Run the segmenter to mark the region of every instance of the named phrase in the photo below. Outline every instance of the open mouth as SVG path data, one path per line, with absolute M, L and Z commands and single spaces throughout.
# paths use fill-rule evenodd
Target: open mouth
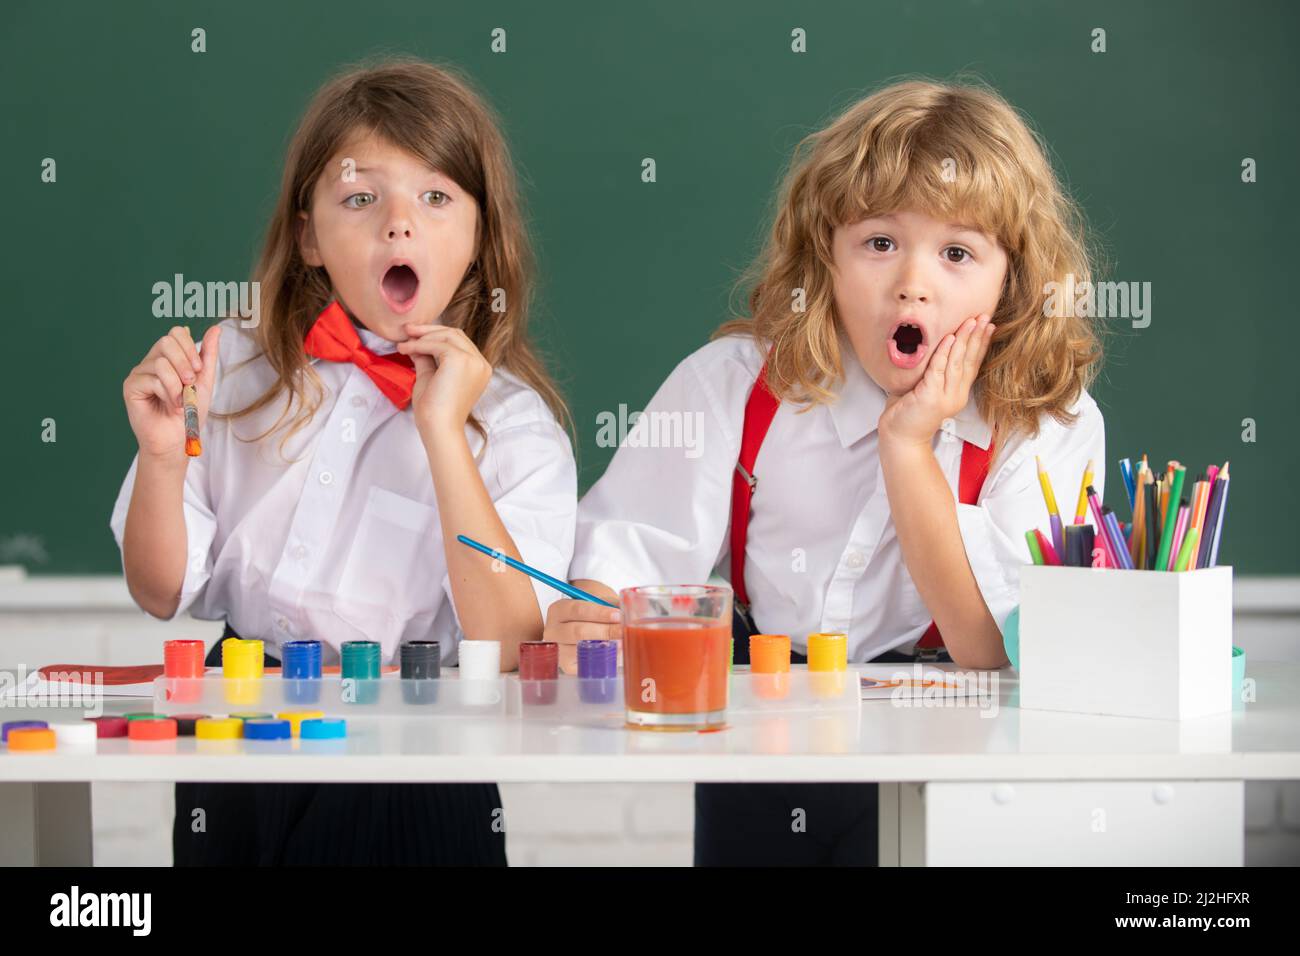
M 923 360 L 928 350 L 923 329 L 914 323 L 904 321 L 894 328 L 888 344 L 891 361 L 896 367 L 908 369 L 917 367 Z
M 394 311 L 401 313 L 408 311 L 413 305 L 418 291 L 419 279 L 412 267 L 403 263 L 398 263 L 389 267 L 381 279 L 381 290 L 387 302 Z

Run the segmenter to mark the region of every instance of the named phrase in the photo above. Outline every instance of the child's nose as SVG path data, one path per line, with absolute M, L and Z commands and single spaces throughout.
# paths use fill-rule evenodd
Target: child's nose
M 388 221 L 386 225 L 386 238 L 390 241 L 402 239 L 411 239 L 413 234 L 413 219 L 407 206 L 399 200 L 390 207 Z
M 927 303 L 930 297 L 929 280 L 925 272 L 925 265 L 914 256 L 905 257 L 896 276 L 896 294 L 900 302 Z

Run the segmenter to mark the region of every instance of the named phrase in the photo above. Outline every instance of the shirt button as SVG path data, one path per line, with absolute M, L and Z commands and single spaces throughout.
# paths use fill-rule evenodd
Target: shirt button
M 302 560 L 307 554 L 307 548 L 300 544 L 293 549 L 293 556 L 297 559 Z
M 861 552 L 855 550 L 849 552 L 846 557 L 846 562 L 849 567 L 855 569 L 862 568 L 865 562 Z
M 351 400 L 351 404 L 355 407 L 360 407 L 367 404 L 366 399 L 362 396 L 358 395 L 354 395 Z
M 288 620 L 284 617 L 279 617 L 276 623 L 278 628 L 283 631 L 288 631 Z
M 327 486 L 331 484 L 333 479 L 332 472 L 328 471 L 322 471 L 319 476 L 319 482 L 323 485 Z

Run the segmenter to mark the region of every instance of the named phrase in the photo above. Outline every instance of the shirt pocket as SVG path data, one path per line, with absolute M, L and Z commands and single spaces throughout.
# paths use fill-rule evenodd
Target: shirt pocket
M 335 593 L 335 611 L 344 619 L 375 638 L 416 613 L 436 609 L 441 593 L 441 579 L 445 572 L 441 531 L 436 508 L 372 485 Z

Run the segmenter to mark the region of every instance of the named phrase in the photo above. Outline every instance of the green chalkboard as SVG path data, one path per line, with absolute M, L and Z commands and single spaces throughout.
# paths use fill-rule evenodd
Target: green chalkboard
M 1297 573 L 1294 511 L 1281 494 L 1297 471 L 1295 359 L 1300 340 L 1289 283 L 1300 144 L 1295 122 L 1297 6 L 1287 3 L 1148 2 L 784 3 L 659 2 L 630 4 L 450 3 L 128 3 L 10 2 L 0 43 L 3 204 L 3 459 L 0 563 L 25 563 L 33 573 L 115 572 L 121 564 L 106 521 L 134 448 L 119 391 L 125 374 L 168 323 L 152 317 L 153 285 L 178 273 L 203 281 L 247 279 L 276 191 L 285 143 L 312 91 L 342 64 L 395 51 L 456 63 L 470 73 L 500 112 L 519 167 L 542 272 L 534 330 L 575 411 L 583 488 L 599 475 L 612 451 L 596 444 L 598 412 L 641 407 L 677 360 L 701 344 L 728 312 L 733 282 L 758 249 L 781 171 L 795 142 L 865 91 L 895 76 L 979 74 L 1029 116 L 1051 144 L 1060 174 L 1082 204 L 1108 255 L 1107 279 L 1152 283 L 1152 323 L 1146 328 L 1116 327 L 1105 372 L 1093 389 L 1107 416 L 1110 469 L 1122 455 L 1176 458 L 1197 468 L 1231 458 L 1234 486 L 1225 558 L 1246 573 Z M 656 159 L 657 182 L 641 182 L 642 158 Z M 42 182 L 43 159 L 57 160 L 57 181 Z M 1242 182 L 1243 159 L 1256 160 L 1257 182 Z M 806 31 L 807 52 L 791 51 L 793 29 Z M 493 29 L 506 30 L 506 52 L 491 51 Z M 192 29 L 205 30 L 206 52 L 191 51 Z M 1106 52 L 1094 52 L 1094 29 L 1105 30 Z M 1109 481 L 1106 500 L 1119 506 L 1120 484 Z

